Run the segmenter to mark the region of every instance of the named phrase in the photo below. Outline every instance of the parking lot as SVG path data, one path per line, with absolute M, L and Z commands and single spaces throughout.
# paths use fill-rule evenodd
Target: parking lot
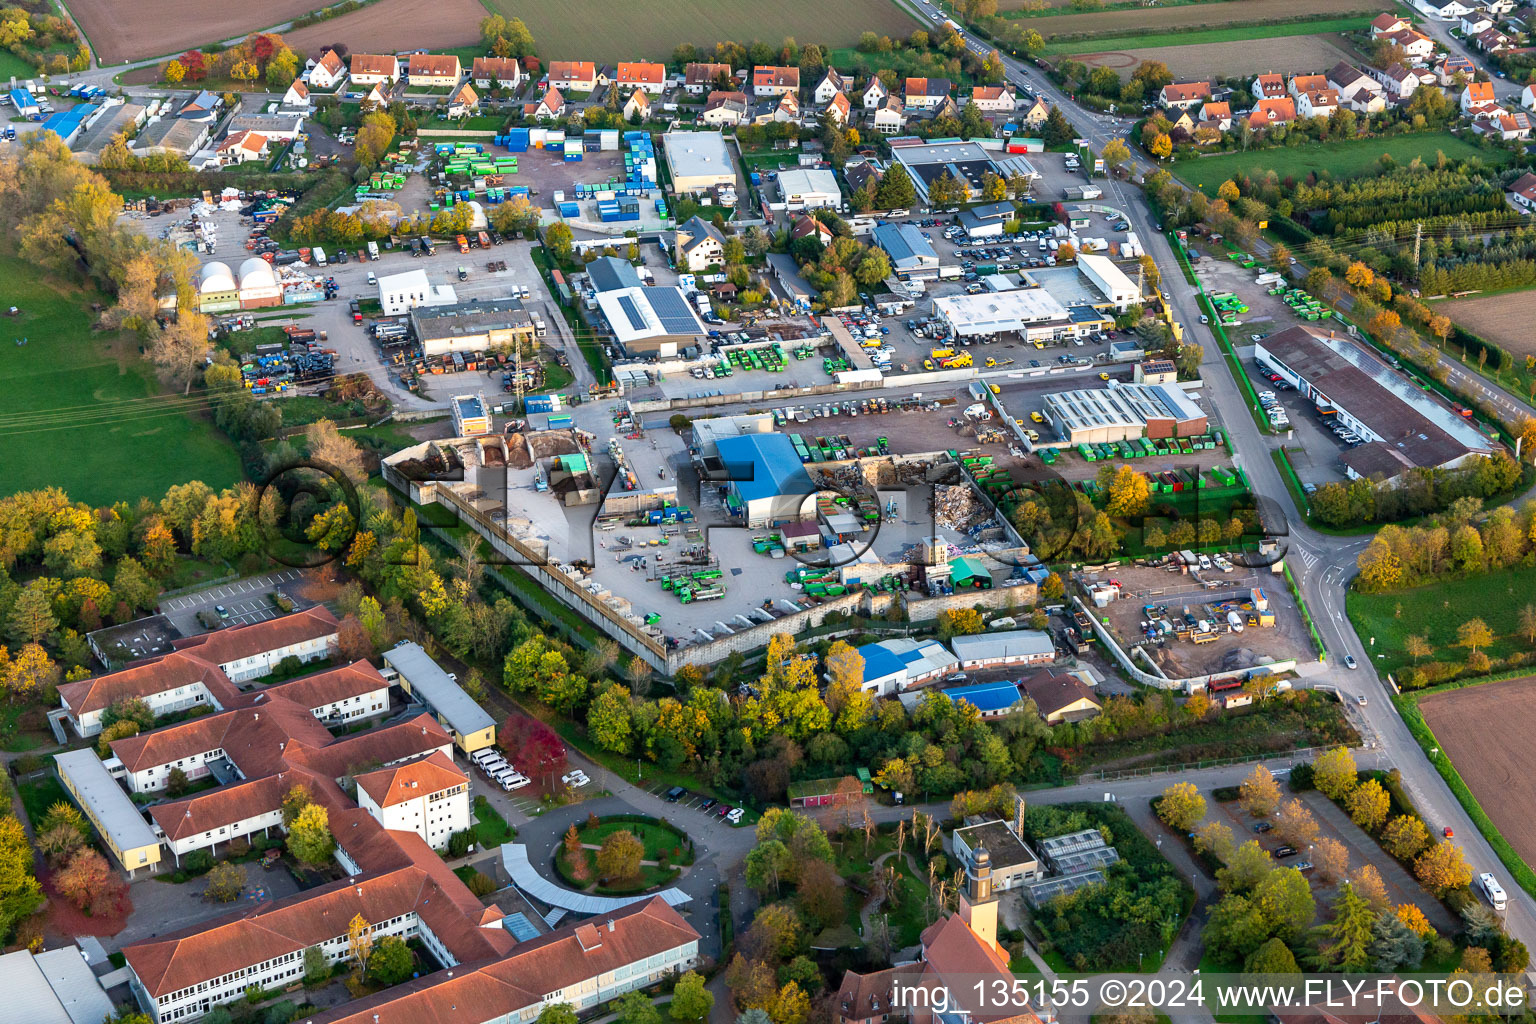
M 745 809 L 726 803 L 721 803 L 713 798 L 685 790 L 678 792 L 683 787 L 674 787 L 662 782 L 642 786 L 648 793 L 660 797 L 680 810 L 693 812 L 688 818 L 701 817 L 708 821 L 732 827 L 741 827 L 745 815 Z M 686 820 L 679 820 L 677 824 L 686 829 Z
M 298 569 L 289 569 L 258 577 L 251 577 L 193 593 L 167 599 L 159 604 L 158 611 L 167 616 L 183 635 L 190 636 L 208 632 L 197 619 L 199 612 L 208 611 L 218 615 L 217 608 L 222 607 L 227 614 L 219 616 L 224 627 L 247 625 L 275 618 L 282 614 L 271 601 L 271 593 L 282 591 L 294 602 L 297 611 L 309 607 L 314 603 L 294 593 L 295 585 L 305 579 L 305 573 Z

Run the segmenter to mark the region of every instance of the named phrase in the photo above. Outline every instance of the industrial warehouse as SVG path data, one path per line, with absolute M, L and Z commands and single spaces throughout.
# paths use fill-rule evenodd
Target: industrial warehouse
M 963 141 L 956 139 L 928 141 L 913 136 L 889 139 L 893 159 L 907 170 L 922 202 L 928 203 L 928 185 L 947 174 L 968 187 L 972 199 L 980 197 L 984 175 L 991 173 L 1006 179 L 1014 175 L 1021 175 L 1033 181 L 1040 176 L 1035 168 L 1022 155 L 1002 155 L 1000 159 L 979 141 Z M 992 147 L 1000 153 L 1003 143 L 997 139 Z
M 1142 438 L 1190 437 L 1204 434 L 1207 429 L 1207 416 L 1178 385 L 1120 384 L 1111 388 L 1073 390 L 1045 395 L 1043 417 L 1061 440 L 1073 444 L 1115 442 Z

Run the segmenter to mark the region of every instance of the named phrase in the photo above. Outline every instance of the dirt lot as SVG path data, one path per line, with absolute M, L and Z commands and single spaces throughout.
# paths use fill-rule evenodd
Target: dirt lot
M 1075 54 L 1073 58 L 1091 66 L 1107 66 L 1119 71 L 1127 78 L 1138 63 L 1145 61 L 1163 61 L 1178 79 L 1197 79 L 1239 77 L 1252 72 L 1255 41 L 1240 41 L 1161 47 L 1093 54 Z M 1337 35 L 1280 36 L 1263 41 L 1265 68 L 1284 75 L 1325 71 L 1339 61 L 1351 58 Z M 1172 8 L 1158 13 L 1168 13 L 1181 8 Z
M 318 5 L 311 0 L 269 0 L 260 4 L 218 6 L 194 0 L 71 0 L 69 8 L 103 64 L 153 57 L 183 51 L 192 46 L 230 39 L 307 13 Z M 386 3 L 367 9 L 370 17 L 391 2 Z
M 1519 356 L 1536 354 L 1536 335 L 1529 329 L 1532 293 L 1529 289 L 1494 295 L 1443 302 L 1435 304 L 1436 311 L 1448 315 L 1458 325 Z
M 368 53 L 393 52 L 405 46 L 433 49 L 474 45 L 479 39 L 477 25 L 487 12 L 477 0 L 380 0 L 364 8 L 287 34 L 284 39 L 299 53 L 317 53 L 330 43 L 342 41 L 354 52 Z
M 1527 863 L 1536 863 L 1536 822 L 1526 811 L 1536 800 L 1536 745 L 1532 742 L 1527 715 L 1520 713 L 1536 695 L 1536 676 L 1448 691 L 1421 699 L 1421 711 L 1442 747 L 1497 827 Z
M 1110 11 L 1076 13 L 1029 18 L 1028 25 L 1049 40 L 1055 35 L 1100 34 L 1106 36 L 1141 32 L 1167 32 L 1182 29 L 1219 27 L 1310 15 L 1342 17 L 1354 10 L 1368 11 L 1372 8 L 1335 0 L 1232 0 L 1228 2 L 1190 4 L 1182 6 L 1126 9 Z M 1010 5 L 1004 0 L 999 6 L 1005 11 Z
M 1113 578 L 1122 583 L 1122 597 L 1096 613 L 1107 620 L 1124 646 L 1142 640 L 1143 605 L 1151 604 L 1167 607 L 1170 617 L 1183 614 L 1185 606 L 1198 618 L 1203 616 L 1199 605 L 1232 600 L 1247 600 L 1251 587 L 1263 588 L 1276 619 L 1274 628 L 1249 627 L 1242 633 L 1222 633 L 1215 641 L 1199 646 L 1170 637 L 1164 647 L 1152 647 L 1152 653 L 1165 673 L 1174 679 L 1258 665 L 1264 655 L 1274 660 L 1312 661 L 1313 651 L 1306 631 L 1282 578 L 1266 571 L 1247 570 L 1238 565 L 1231 573 L 1214 572 L 1205 575 L 1222 586 L 1206 589 L 1193 577 L 1160 568 L 1123 565 L 1115 569 L 1084 577 L 1089 581 Z

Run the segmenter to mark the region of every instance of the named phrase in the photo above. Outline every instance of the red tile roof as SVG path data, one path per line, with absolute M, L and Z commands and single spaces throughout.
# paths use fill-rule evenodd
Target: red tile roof
M 281 806 L 283 796 L 300 778 L 289 773 L 279 773 L 201 793 L 183 800 L 155 805 L 149 809 L 151 816 L 170 840 L 175 841 L 243 821 L 277 809 Z
M 685 84 L 695 86 L 708 86 L 717 81 L 720 75 L 731 76 L 731 69 L 729 64 L 719 63 L 696 63 L 688 63 L 685 68 Z
M 800 73 L 798 67 L 764 66 L 756 66 L 753 70 L 753 80 L 754 88 L 763 87 L 778 87 L 794 89 L 798 89 L 800 82 Z
M 282 766 L 286 746 L 305 743 L 321 747 L 334 739 L 309 710 L 283 698 L 262 694 L 248 707 L 208 715 L 171 726 L 113 741 L 109 746 L 130 772 L 137 772 L 220 749 L 249 778 L 274 772 Z
M 620 62 L 617 67 L 617 71 L 613 81 L 617 85 L 645 84 L 658 86 L 665 82 L 666 74 L 665 64 L 640 62 Z
M 332 75 L 339 73 L 344 67 L 343 61 L 334 49 L 328 49 L 317 62 L 317 66 L 323 68 Z
M 1207 98 L 1211 97 L 1211 88 L 1209 82 L 1190 82 L 1188 83 L 1171 83 L 1162 88 L 1163 102 L 1167 103 L 1191 101 L 1195 99 Z
M 112 673 L 61 685 L 58 693 L 76 717 L 105 709 L 121 700 L 145 697 L 201 682 L 209 690 L 216 702 L 227 708 L 240 702 L 241 696 L 238 690 L 216 666 L 188 653 L 173 652 L 153 660 L 137 664 Z
M 521 80 L 521 66 L 518 60 L 512 57 L 478 57 L 473 60 L 471 76 L 477 80 Z
M 550 82 L 565 81 L 586 82 L 594 80 L 596 76 L 594 64 L 589 61 L 553 61 L 549 63 L 548 76 Z
M 353 76 L 364 75 L 398 75 L 398 59 L 392 55 L 351 54 L 350 59 L 350 71 Z
M 269 695 L 283 698 L 311 710 L 383 689 L 390 685 L 370 662 L 361 659 L 350 664 L 269 687 L 264 692 Z
M 453 739 L 431 715 L 424 713 L 404 722 L 333 740 L 325 744 L 302 744 L 289 751 L 287 756 L 293 763 L 304 765 L 329 778 L 340 778 L 359 768 L 365 768 L 418 756 L 438 747 L 450 746 Z
M 356 776 L 355 781 L 360 790 L 365 792 L 381 809 L 458 786 L 467 786 L 468 779 L 464 772 L 456 767 L 450 757 L 436 750 L 426 758 Z
M 189 652 L 214 665 L 230 664 L 245 658 L 258 656 L 304 642 L 334 636 L 338 626 L 337 618 L 321 604 L 311 608 L 264 622 L 224 629 L 175 641 L 176 650 Z
M 412 76 L 422 76 L 437 77 L 456 76 L 461 73 L 461 64 L 456 54 L 415 54 L 410 57 L 407 73 Z

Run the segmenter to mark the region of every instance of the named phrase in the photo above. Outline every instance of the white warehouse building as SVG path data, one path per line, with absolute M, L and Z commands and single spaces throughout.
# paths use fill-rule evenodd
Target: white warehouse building
M 843 203 L 841 193 L 833 171 L 821 169 L 796 169 L 781 171 L 777 180 L 781 195 L 786 209 L 792 211 L 821 208 L 839 209 Z

